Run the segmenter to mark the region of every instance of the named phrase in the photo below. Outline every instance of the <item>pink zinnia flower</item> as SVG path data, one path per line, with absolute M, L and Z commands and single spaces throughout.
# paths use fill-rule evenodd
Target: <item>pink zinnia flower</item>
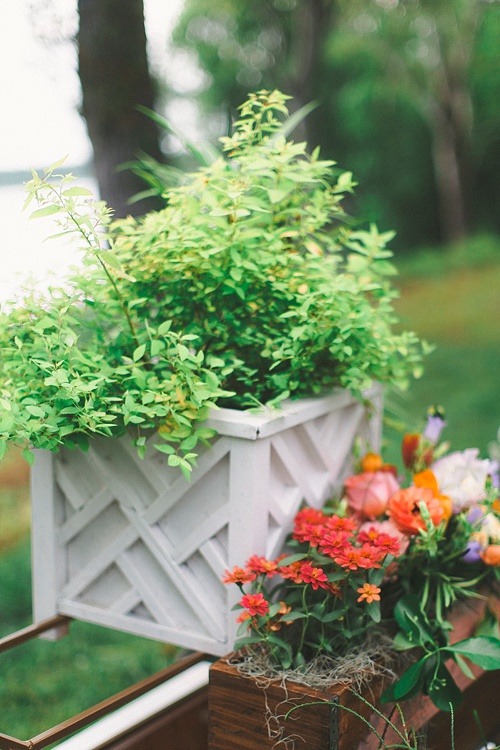
M 255 594 L 248 594 L 243 596 L 239 603 L 243 607 L 248 611 L 249 615 L 254 616 L 258 615 L 263 616 L 269 611 L 269 603 L 264 598 L 262 593 Z
M 304 583 L 309 584 L 316 590 L 320 587 L 325 588 L 324 583 L 328 584 L 328 578 L 322 568 L 312 566 L 310 562 L 306 562 L 301 565 L 300 573 Z

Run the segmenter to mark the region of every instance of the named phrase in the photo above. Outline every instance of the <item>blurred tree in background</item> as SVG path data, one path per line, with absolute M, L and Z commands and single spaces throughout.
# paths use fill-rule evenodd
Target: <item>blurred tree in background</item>
M 352 169 L 360 183 L 357 212 L 397 229 L 399 248 L 460 239 L 479 228 L 499 231 L 500 224 L 497 206 L 499 179 L 495 165 L 500 154 L 500 44 L 500 3 L 486 0 L 254 0 L 250 4 L 234 0 L 187 0 L 173 37 L 178 48 L 191 51 L 208 82 L 196 96 L 206 114 L 236 108 L 251 90 L 276 87 L 295 97 L 295 107 L 316 99 L 320 106 L 306 119 L 304 136 L 313 144 L 320 143 L 324 157 L 336 158 L 342 168 Z
M 143 0 L 78 0 L 79 28 L 77 39 L 78 49 L 78 68 L 82 89 L 82 111 L 94 152 L 94 167 L 102 198 L 113 208 L 116 217 L 123 217 L 131 213 L 143 213 L 157 206 L 150 201 L 129 205 L 127 199 L 144 189 L 144 183 L 130 170 L 118 170 L 123 164 L 137 159 L 141 152 L 161 159 L 157 126 L 136 108 L 138 103 L 151 109 L 155 106 L 156 89 L 148 67 Z

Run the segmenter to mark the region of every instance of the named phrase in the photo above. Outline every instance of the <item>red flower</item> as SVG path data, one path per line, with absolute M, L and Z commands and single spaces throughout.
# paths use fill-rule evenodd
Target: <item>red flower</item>
M 388 534 L 383 533 L 379 535 L 378 539 L 374 541 L 374 546 L 378 548 L 386 554 L 389 554 L 395 557 L 399 556 L 400 550 L 400 543 L 397 538 L 393 537 Z
M 239 603 L 243 607 L 247 610 L 249 615 L 254 616 L 258 615 L 263 616 L 269 611 L 269 603 L 264 598 L 262 593 L 255 594 L 248 594 L 243 596 Z
M 264 557 L 254 555 L 246 562 L 246 570 L 257 575 L 266 574 L 268 578 L 278 574 L 278 563 L 274 560 L 268 560 Z
M 248 611 L 244 610 L 236 619 L 236 623 L 241 623 L 251 619 L 251 616 Z
M 294 521 L 295 527 L 300 527 L 301 525 L 306 523 L 311 524 L 322 524 L 325 520 L 325 516 L 321 510 L 316 509 L 308 507 L 305 507 L 296 514 Z
M 324 533 L 324 527 L 318 524 L 304 523 L 300 528 L 296 528 L 293 534 L 293 538 L 300 542 L 305 543 L 303 542 L 309 543 L 312 547 L 316 547 L 322 540 Z
M 247 570 L 234 566 L 232 573 L 226 569 L 222 582 L 226 584 L 233 583 L 239 584 L 243 584 L 248 583 L 256 579 L 255 573 L 249 570 Z
M 279 573 L 283 578 L 292 580 L 293 582 L 299 584 L 304 582 L 301 576 L 301 568 L 302 564 L 301 561 L 297 561 L 287 566 L 283 566 L 279 569 Z
M 405 467 L 409 469 L 413 469 L 418 465 L 430 466 L 433 461 L 433 456 L 434 452 L 433 445 L 419 434 L 415 433 L 407 433 L 403 436 L 402 445 L 402 457 Z
M 349 540 L 351 538 L 349 533 L 345 531 L 339 531 L 333 532 L 325 533 L 319 546 L 322 553 L 331 557 L 333 557 L 345 548 L 349 548 L 352 546 Z
M 358 566 L 364 569 L 379 568 L 381 567 L 380 562 L 384 558 L 386 553 L 368 544 L 364 544 L 359 551 L 359 557 Z
M 432 490 L 425 488 L 420 488 L 412 486 L 408 488 L 400 490 L 392 497 L 389 503 L 387 513 L 401 532 L 410 535 L 418 534 L 420 529 L 425 529 L 425 523 L 422 517 L 419 505 L 422 501 L 427 506 L 432 522 L 435 526 L 439 525 L 444 516 L 443 508 L 439 500 L 434 497 Z
M 340 517 L 337 515 L 333 515 L 326 518 L 325 523 L 325 527 L 330 530 L 335 531 L 340 531 L 353 532 L 357 530 L 359 525 L 356 520 L 352 517 Z
M 344 568 L 354 571 L 361 567 L 360 563 L 363 562 L 360 554 L 360 550 L 353 547 L 344 549 L 340 552 L 334 557 L 334 561 L 339 565 Z
M 319 587 L 326 588 L 325 583 L 328 584 L 328 579 L 322 568 L 312 566 L 308 561 L 301 564 L 300 574 L 303 582 L 311 585 L 314 590 L 317 590 Z

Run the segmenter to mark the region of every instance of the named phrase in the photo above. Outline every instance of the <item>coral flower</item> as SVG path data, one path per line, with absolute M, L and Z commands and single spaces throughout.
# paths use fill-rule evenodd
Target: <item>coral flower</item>
M 353 517 L 340 517 L 335 514 L 326 518 L 324 525 L 328 530 L 339 531 L 353 532 L 357 530 L 359 525 Z
M 298 584 L 303 583 L 303 580 L 301 576 L 301 568 L 302 564 L 301 561 L 296 561 L 287 566 L 283 566 L 278 570 L 282 578 L 289 579 Z
M 264 557 L 259 557 L 258 555 L 254 555 L 246 562 L 246 568 L 249 573 L 258 574 L 266 574 L 268 578 L 278 573 L 278 563 L 274 560 L 268 560 Z
M 491 544 L 486 547 L 486 549 L 480 553 L 481 558 L 485 564 L 496 567 L 500 567 L 500 544 Z
M 368 603 L 372 603 L 374 601 L 380 601 L 380 595 L 381 589 L 374 585 L 369 583 L 365 583 L 362 587 L 358 588 L 357 591 L 360 595 L 357 601 L 360 602 L 364 600 Z
M 367 472 L 352 476 L 347 478 L 344 485 L 349 506 L 360 518 L 373 520 L 385 512 L 390 497 L 400 489 L 399 485 L 394 476 L 389 472 L 379 471 L 375 472 Z
M 254 616 L 258 615 L 263 616 L 269 611 L 269 603 L 263 597 L 262 593 L 255 594 L 248 594 L 243 596 L 239 603 L 243 607 L 248 611 L 249 615 Z
M 343 531 L 334 531 L 325 533 L 319 545 L 319 547 L 322 553 L 328 556 L 333 557 L 347 547 L 349 548 L 352 546 L 350 542 L 350 533 Z
M 361 527 L 357 540 L 361 543 L 371 542 L 375 546 L 379 546 L 385 549 L 387 553 L 396 556 L 402 555 L 406 550 L 409 544 L 409 540 L 407 535 L 402 533 L 392 520 L 388 519 L 387 520 L 374 522 L 365 522 Z M 387 542 L 387 536 L 395 542 L 394 545 Z M 399 546 L 396 554 L 395 547 L 395 543 Z
M 243 611 L 236 619 L 236 622 L 239 623 L 246 622 L 246 621 L 251 619 L 251 615 L 247 611 Z
M 426 505 L 429 512 L 432 523 L 437 527 L 445 515 L 440 501 L 434 497 L 432 490 L 428 488 L 421 488 L 412 486 L 408 488 L 400 490 L 392 496 L 389 502 L 387 512 L 400 531 L 406 534 L 411 535 L 417 534 L 420 529 L 425 529 L 425 523 L 420 511 L 419 504 L 422 502 Z
M 352 547 L 341 550 L 334 558 L 334 561 L 339 565 L 344 568 L 355 571 L 360 567 L 364 566 L 365 561 L 361 556 L 360 550 Z
M 314 508 L 306 507 L 299 511 L 298 511 L 295 517 L 294 522 L 296 528 L 300 528 L 304 524 L 321 524 L 325 522 L 326 518 L 322 511 Z
M 303 523 L 300 528 L 296 527 L 292 537 L 302 543 L 309 543 L 312 547 L 316 547 L 322 540 L 325 530 L 324 526 L 317 524 Z
M 301 576 L 304 583 L 311 585 L 314 590 L 316 590 L 320 587 L 325 588 L 324 583 L 328 584 L 328 578 L 322 568 L 313 566 L 308 562 L 304 562 L 301 566 Z
M 239 584 L 243 584 L 248 583 L 256 579 L 255 573 L 249 570 L 247 570 L 234 566 L 232 573 L 226 569 L 222 582 L 226 584 L 234 583 Z

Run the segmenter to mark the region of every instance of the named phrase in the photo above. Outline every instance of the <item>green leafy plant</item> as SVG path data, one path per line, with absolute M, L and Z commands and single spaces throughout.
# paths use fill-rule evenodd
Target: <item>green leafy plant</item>
M 408 699 L 422 692 L 430 697 L 439 710 L 449 711 L 451 706 L 457 708 L 461 703 L 464 697 L 444 662 L 453 659 L 468 677 L 472 677 L 471 671 L 463 657 L 485 670 L 500 669 L 500 642 L 497 638 L 481 635 L 450 644 L 443 622 L 431 623 L 416 596 L 408 595 L 399 601 L 394 610 L 394 617 L 400 629 L 395 638 L 395 645 L 402 650 L 419 648 L 423 655 L 408 668 L 400 678 L 386 689 L 382 697 L 382 701 L 396 701 Z M 448 622 L 448 630 L 453 627 Z
M 305 143 L 295 143 L 285 137 L 288 117 L 285 94 L 264 91 L 252 95 L 243 106 L 232 136 L 222 139 L 223 155 L 165 191 L 166 208 L 139 219 L 111 220 L 111 211 L 74 183 L 72 176 L 58 174 L 59 162 L 27 183 L 28 203 L 38 203 L 32 217 L 53 217 L 61 234 L 76 234 L 83 244 L 82 264 L 61 288 L 53 288 L 45 298 L 32 292 L 19 307 L 0 315 L 1 374 L 0 379 L 0 450 L 10 441 L 26 446 L 25 455 L 30 459 L 29 445 L 56 450 L 61 444 L 85 446 L 91 434 L 118 436 L 130 429 L 141 453 L 149 430 L 160 428 L 157 448 L 169 454 L 169 463 L 189 473 L 196 458 L 195 445 L 211 435 L 201 424 L 214 404 L 242 408 L 294 396 L 318 394 L 339 385 L 359 393 L 374 380 L 404 385 L 421 371 L 422 347 L 414 333 L 396 333 L 390 279 L 394 271 L 386 245 L 394 233 L 354 227 L 342 208 L 342 198 L 353 190 L 352 175 L 319 158 L 318 148 L 309 154 Z

